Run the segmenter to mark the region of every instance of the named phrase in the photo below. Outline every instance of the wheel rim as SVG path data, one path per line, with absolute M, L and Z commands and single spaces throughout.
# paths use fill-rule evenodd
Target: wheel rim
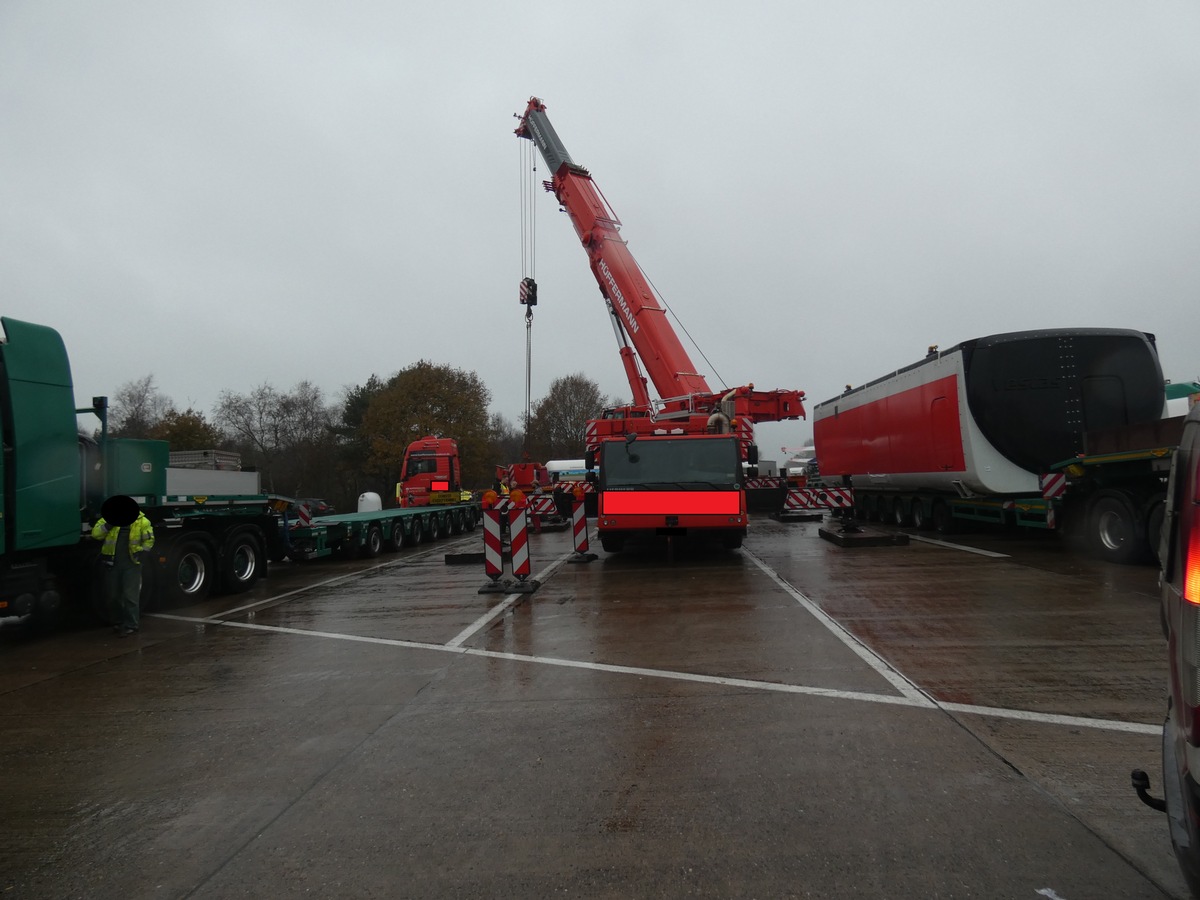
M 1114 511 L 1106 510 L 1099 515 L 1097 523 L 1098 527 L 1098 537 L 1105 548 L 1109 550 L 1121 550 L 1130 538 L 1123 516 Z
M 231 561 L 231 571 L 236 581 L 242 583 L 252 580 L 257 567 L 257 555 L 252 548 L 245 544 L 241 544 L 236 550 Z
M 191 595 L 198 593 L 206 583 L 206 562 L 200 554 L 194 552 L 190 552 L 181 557 L 177 572 L 179 587 L 184 594 Z

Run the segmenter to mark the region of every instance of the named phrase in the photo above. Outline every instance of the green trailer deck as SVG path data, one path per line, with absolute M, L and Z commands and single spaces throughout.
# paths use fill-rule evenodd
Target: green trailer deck
M 454 535 L 473 530 L 481 519 L 481 504 L 471 501 L 442 506 L 400 507 L 387 509 L 330 515 L 314 518 L 309 525 L 286 523 L 285 534 L 289 558 L 300 561 L 336 555 L 348 558 L 376 556 L 385 551 L 394 551 L 447 535 Z

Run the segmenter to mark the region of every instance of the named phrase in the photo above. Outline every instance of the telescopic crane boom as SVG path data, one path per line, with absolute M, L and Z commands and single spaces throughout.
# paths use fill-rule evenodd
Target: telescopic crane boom
M 752 384 L 716 395 L 687 354 L 619 231 L 621 223 L 586 169 L 574 162 L 547 117 L 545 103 L 532 96 L 514 133 L 534 142 L 551 172 L 552 180 L 544 185 L 553 192 L 570 219 L 589 260 L 589 264 L 610 313 L 633 398 L 633 406 L 613 412 L 616 419 L 647 417 L 652 420 L 671 420 L 690 434 L 714 430 L 714 414 L 729 431 L 736 416 L 744 445 L 749 445 L 751 423 L 804 417 L 802 390 L 755 391 Z M 645 379 L 638 369 L 639 360 L 660 399 L 652 402 Z M 633 430 L 626 421 L 624 432 Z

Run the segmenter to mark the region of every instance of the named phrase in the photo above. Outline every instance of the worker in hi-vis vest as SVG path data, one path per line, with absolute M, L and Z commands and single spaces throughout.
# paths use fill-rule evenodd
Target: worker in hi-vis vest
M 140 629 L 140 596 L 142 580 L 142 563 L 155 543 L 153 527 L 133 498 L 121 494 L 105 500 L 101 510 L 102 517 L 97 521 L 91 532 L 92 538 L 103 542 L 101 550 L 102 587 L 104 598 L 115 633 L 122 638 L 135 633 Z

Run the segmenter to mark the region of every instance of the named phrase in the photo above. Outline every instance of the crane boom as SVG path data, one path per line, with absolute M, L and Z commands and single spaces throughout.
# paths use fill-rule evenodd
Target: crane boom
M 535 144 L 553 175 L 546 185 L 566 211 L 589 259 L 590 266 L 608 308 L 633 396 L 633 405 L 608 410 L 587 424 L 585 460 L 590 480 L 597 484 L 597 531 L 606 552 L 621 550 L 627 537 L 649 534 L 669 537 L 696 533 L 715 538 L 731 549 L 740 547 L 749 526 L 744 478 L 757 475 L 758 452 L 754 442 L 754 423 L 804 417 L 802 390 L 757 391 L 751 384 L 714 394 L 688 356 L 619 232 L 620 222 L 586 169 L 574 162 L 547 118 L 544 102 L 532 96 L 515 132 Z M 660 398 L 652 403 L 638 365 L 639 359 Z
M 646 396 L 645 386 L 626 350 L 630 343 L 661 399 L 713 393 L 666 320 L 666 312 L 658 303 L 651 288 L 619 233 L 620 223 L 586 169 L 574 162 L 548 119 L 543 102 L 532 97 L 515 133 L 534 142 L 553 176 L 549 186 L 566 212 L 589 258 L 590 267 L 614 319 L 622 349 L 623 361 L 636 405 L 647 405 L 638 399 Z

